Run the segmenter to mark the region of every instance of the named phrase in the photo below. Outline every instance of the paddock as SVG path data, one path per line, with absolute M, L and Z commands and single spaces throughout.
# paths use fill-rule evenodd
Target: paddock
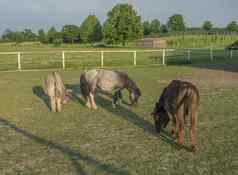
M 167 66 L 156 66 L 120 67 L 116 69 L 125 70 L 136 81 L 142 92 L 138 107 L 131 107 L 126 104 L 122 104 L 116 109 L 112 108 L 111 101 L 108 96 L 102 94 L 96 96 L 98 110 L 91 110 L 86 108 L 80 96 L 79 85 L 80 73 L 85 69 L 69 70 L 62 70 L 61 72 L 67 87 L 74 89 L 77 94 L 69 104 L 64 106 L 64 110 L 60 113 L 51 113 L 47 105 L 47 98 L 43 95 L 42 84 L 43 78 L 51 71 L 30 71 L 0 72 L 0 95 L 1 99 L 0 112 L 0 158 L 0 170 L 1 174 L 79 174 L 122 174 L 127 175 L 158 174 L 235 174 L 238 170 L 237 166 L 238 128 L 238 109 L 238 64 L 237 59 L 223 60 L 201 64 L 180 65 L 175 63 Z M 153 119 L 150 115 L 156 101 L 164 88 L 172 79 L 189 80 L 199 87 L 201 98 L 201 104 L 198 119 L 198 138 L 199 152 L 195 155 L 186 148 L 179 148 L 172 139 L 165 134 L 158 136 L 154 129 Z M 128 102 L 128 94 L 123 90 L 125 102 Z M 187 144 L 188 131 L 186 132 L 186 146 Z

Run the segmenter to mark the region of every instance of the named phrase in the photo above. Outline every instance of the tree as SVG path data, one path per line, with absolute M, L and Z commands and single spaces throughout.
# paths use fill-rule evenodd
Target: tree
M 151 26 L 149 21 L 144 21 L 143 24 L 143 29 L 144 35 L 148 35 L 151 34 Z
M 185 31 L 186 29 L 185 23 L 182 15 L 178 14 L 174 14 L 176 15 L 171 16 L 168 21 L 167 24 L 168 30 L 171 31 Z
M 45 30 L 41 29 L 38 31 L 38 41 L 40 41 L 42 43 L 47 43 L 48 41 L 47 36 L 44 31 Z
M 163 25 L 165 24 L 161 25 L 161 30 L 160 28 L 161 33 L 168 33 L 168 30 L 167 25 Z
M 83 42 L 91 42 L 89 43 L 100 41 L 102 38 L 102 27 L 99 21 L 95 15 L 89 15 L 84 21 L 81 25 L 80 28 L 80 35 Z
M 47 35 L 47 36 L 49 43 L 54 43 L 54 41 L 58 40 L 62 40 L 62 33 L 61 32 L 57 32 L 57 30 L 53 27 L 51 27 L 48 32 Z
M 111 11 L 108 12 L 107 17 L 108 17 L 104 25 L 103 32 L 105 41 L 112 44 L 115 43 L 121 43 L 124 45 L 130 40 L 131 40 L 142 37 L 143 35 L 143 27 L 142 25 L 140 16 L 138 16 L 136 11 L 133 9 L 132 5 L 126 4 L 119 4 L 115 6 L 114 6 Z
M 151 33 L 156 34 L 160 32 L 160 21 L 157 19 L 153 19 L 155 20 L 152 20 L 150 27 L 151 25 Z
M 26 41 L 35 41 L 37 39 L 37 35 L 30 30 L 32 29 L 24 29 L 23 33 L 22 31 L 23 36 L 23 40 Z
M 238 32 L 238 25 L 236 21 L 234 21 L 230 22 L 227 26 L 228 27 L 226 27 L 229 32 Z
M 73 44 L 75 42 L 80 40 L 80 31 L 78 26 L 74 25 L 65 25 L 64 27 L 63 25 L 62 32 L 64 42 L 69 43 L 69 42 Z
M 210 21 L 204 21 L 202 28 L 207 31 L 208 31 L 208 32 L 212 30 L 213 26 L 212 22 Z
M 7 29 L 3 32 L 2 39 L 5 41 L 13 41 L 13 36 L 14 32 L 12 30 L 8 29 Z

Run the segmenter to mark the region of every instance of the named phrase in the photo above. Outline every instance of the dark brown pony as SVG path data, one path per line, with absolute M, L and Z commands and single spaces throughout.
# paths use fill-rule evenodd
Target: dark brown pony
M 160 134 L 161 128 L 165 128 L 171 119 L 173 125 L 171 131 L 172 135 L 176 138 L 179 145 L 184 145 L 184 128 L 189 119 L 190 122 L 190 141 L 192 149 L 195 153 L 197 150 L 196 131 L 197 119 L 199 103 L 200 95 L 199 97 L 199 92 L 196 86 L 189 82 L 177 80 L 173 80 L 163 91 L 158 102 L 156 104 L 152 113 L 151 113 L 154 117 L 155 124 L 157 132 Z

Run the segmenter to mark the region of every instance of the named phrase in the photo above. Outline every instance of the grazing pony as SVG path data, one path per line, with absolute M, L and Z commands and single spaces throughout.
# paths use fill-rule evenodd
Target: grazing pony
M 97 107 L 94 98 L 97 89 L 107 92 L 114 92 L 112 103 L 113 107 L 116 107 L 117 102 L 122 99 L 122 95 L 121 91 L 125 88 L 130 92 L 129 98 L 130 100 L 132 105 L 137 103 L 140 96 L 141 96 L 141 92 L 134 81 L 129 77 L 127 73 L 119 71 L 110 70 L 98 69 L 94 69 L 82 73 L 80 77 L 80 86 L 81 92 L 86 102 L 86 106 L 90 108 L 96 109 Z
M 53 112 L 60 112 L 62 109 L 61 104 L 66 104 L 72 96 L 72 91 L 68 89 L 66 90 L 65 86 L 64 85 L 63 80 L 61 76 L 58 72 L 52 72 L 50 73 L 49 73 L 44 82 L 43 88 L 45 93 L 49 98 L 51 110 Z
M 158 102 L 156 104 L 152 113 L 151 113 L 154 118 L 156 130 L 160 134 L 161 128 L 165 128 L 171 119 L 173 126 L 171 132 L 173 136 L 178 139 L 177 141 L 179 145 L 184 145 L 184 128 L 188 120 L 190 120 L 190 141 L 192 149 L 195 153 L 197 151 L 196 132 L 197 118 L 199 103 L 200 96 L 198 90 L 195 85 L 189 82 L 177 80 L 173 80 L 163 91 Z

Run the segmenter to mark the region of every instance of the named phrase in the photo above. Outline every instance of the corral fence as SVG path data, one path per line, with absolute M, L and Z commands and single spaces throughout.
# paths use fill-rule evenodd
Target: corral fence
M 26 52 L 28 51 L 20 52 L 0 52 L 0 70 L 17 70 L 42 69 L 68 69 L 80 67 L 103 67 L 126 66 L 149 65 L 153 64 L 160 65 L 166 65 L 166 54 L 175 50 L 171 49 L 161 49 L 159 50 L 118 50 L 90 51 L 84 50 L 76 51 L 72 50 L 62 51 L 38 51 Z
M 229 50 L 222 48 L 218 48 L 210 47 L 208 48 L 194 48 L 176 49 L 174 52 L 174 53 L 169 56 L 166 57 L 166 61 L 168 65 L 191 64 L 211 64 L 224 63 L 233 62 L 237 60 L 238 58 L 238 51 L 236 50 Z
M 215 60 L 236 60 L 233 58 L 238 58 L 238 51 L 227 50 L 220 48 L 215 48 L 211 47 L 209 48 L 197 48 L 175 49 L 144 50 L 94 50 L 89 51 L 85 50 L 76 51 L 72 50 L 62 51 L 52 51 L 12 52 L 0 52 L 0 71 L 17 70 L 21 71 L 22 70 L 51 69 L 70 69 L 96 67 L 111 67 L 124 66 L 165 65 L 193 63 L 216 63 Z

